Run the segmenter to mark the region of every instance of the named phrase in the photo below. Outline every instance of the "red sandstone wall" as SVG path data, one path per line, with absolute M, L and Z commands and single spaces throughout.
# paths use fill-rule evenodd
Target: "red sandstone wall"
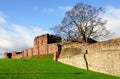
M 15 54 L 18 52 L 12 52 L 12 58 L 22 58 L 23 56 L 23 54 L 22 53 L 18 54 Z
M 43 46 L 39 46 L 39 54 L 48 54 L 48 46 L 46 45 L 41 45 Z
M 33 48 L 33 55 L 39 55 L 39 49 L 38 51 L 39 47 L 37 47 L 39 46 Z
M 23 57 L 27 57 L 28 55 L 28 50 L 24 50 L 23 53 Z
M 28 56 L 33 56 L 33 48 L 29 48 L 28 51 Z
M 44 35 L 35 37 L 34 42 L 34 47 L 40 46 L 43 45 L 48 44 L 48 34 Z
M 48 54 L 52 54 L 57 52 L 58 50 L 58 46 L 55 44 L 45 44 L 47 45 L 42 45 L 38 47 L 39 46 L 34 47 L 33 50 L 33 55 Z
M 8 58 L 7 53 L 8 52 L 4 53 L 4 58 Z
M 58 46 L 59 45 L 53 44 L 48 44 L 46 45 L 42 45 L 38 47 L 31 48 L 24 50 L 23 51 L 21 54 L 16 54 L 16 52 L 12 52 L 12 54 L 11 58 L 19 58 L 31 56 L 45 54 L 51 54 L 55 53 L 59 51 Z M 5 53 L 4 56 L 4 58 L 8 58 L 7 53 Z
M 57 52 L 58 50 L 58 46 L 54 44 L 49 44 L 48 49 L 49 54 L 52 54 Z
M 12 57 L 10 58 L 17 58 L 30 56 L 43 54 L 47 54 L 56 53 L 58 50 L 58 46 L 54 44 L 48 44 L 51 43 L 60 42 L 61 40 L 61 38 L 57 36 L 46 34 L 44 35 L 43 35 L 35 37 L 34 42 L 34 47 L 29 49 L 23 50 L 22 54 L 16 54 L 16 52 L 14 52 L 12 53 Z M 8 58 L 7 54 L 4 54 L 4 57 L 7 58 Z

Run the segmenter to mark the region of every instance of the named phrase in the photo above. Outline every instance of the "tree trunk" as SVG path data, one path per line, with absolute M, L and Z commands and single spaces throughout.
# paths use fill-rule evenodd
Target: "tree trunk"
M 87 43 L 88 42 L 86 37 L 87 36 L 83 35 L 83 40 Z

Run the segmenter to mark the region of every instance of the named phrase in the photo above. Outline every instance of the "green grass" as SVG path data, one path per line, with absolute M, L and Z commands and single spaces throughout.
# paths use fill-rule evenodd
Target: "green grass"
M 47 57 L 43 56 L 42 57 L 42 58 L 36 57 L 24 59 L 0 59 L 0 79 L 120 79 L 120 77 L 116 77 L 108 75 L 95 72 L 85 70 L 77 68 L 67 65 L 63 64 L 59 62 L 54 61 L 51 59 L 52 55 L 50 57 L 48 56 L 48 58 L 49 59 L 43 59 L 46 58 L 47 58 Z

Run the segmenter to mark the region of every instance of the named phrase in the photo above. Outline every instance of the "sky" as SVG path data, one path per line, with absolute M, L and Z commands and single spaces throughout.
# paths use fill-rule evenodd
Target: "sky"
M 60 24 L 61 20 L 64 18 L 65 14 L 66 11 L 70 10 L 73 6 L 79 2 L 82 2 L 91 5 L 95 7 L 101 7 L 105 8 L 106 13 L 103 15 L 102 16 L 104 19 L 108 21 L 106 25 L 107 29 L 110 30 L 116 34 L 115 37 L 120 37 L 120 4 L 119 6 L 120 0 L 0 0 L 0 57 L 3 57 L 3 53 L 5 52 L 20 51 L 29 48 L 33 47 L 34 37 L 43 34 L 48 33 L 52 34 L 53 33 L 50 29 L 50 27 Z

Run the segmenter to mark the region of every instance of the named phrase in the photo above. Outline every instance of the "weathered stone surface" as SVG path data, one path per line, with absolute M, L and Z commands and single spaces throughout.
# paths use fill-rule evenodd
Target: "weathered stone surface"
M 71 43 L 66 45 L 66 44 L 64 45 L 63 43 L 62 50 L 60 56 L 60 58 L 58 60 L 64 63 L 68 64 L 81 68 L 92 70 L 99 72 L 105 73 L 117 76 L 120 76 L 120 39 L 114 39 L 116 40 L 112 40 L 101 42 L 100 42 L 93 44 L 86 44 L 86 45 L 75 43 Z M 78 48 L 76 49 L 82 48 L 82 50 L 76 51 L 75 52 L 74 48 Z M 67 49 L 71 49 L 71 52 L 70 54 L 70 50 L 66 50 Z M 73 48 L 74 51 L 72 51 Z M 69 51 L 69 53 L 67 52 Z M 76 53 L 77 51 L 77 55 Z M 72 53 L 74 54 L 71 54 Z
M 29 48 L 28 51 L 28 56 L 33 56 L 33 48 Z
M 27 57 L 28 55 L 28 50 L 27 49 L 23 51 L 23 57 Z

